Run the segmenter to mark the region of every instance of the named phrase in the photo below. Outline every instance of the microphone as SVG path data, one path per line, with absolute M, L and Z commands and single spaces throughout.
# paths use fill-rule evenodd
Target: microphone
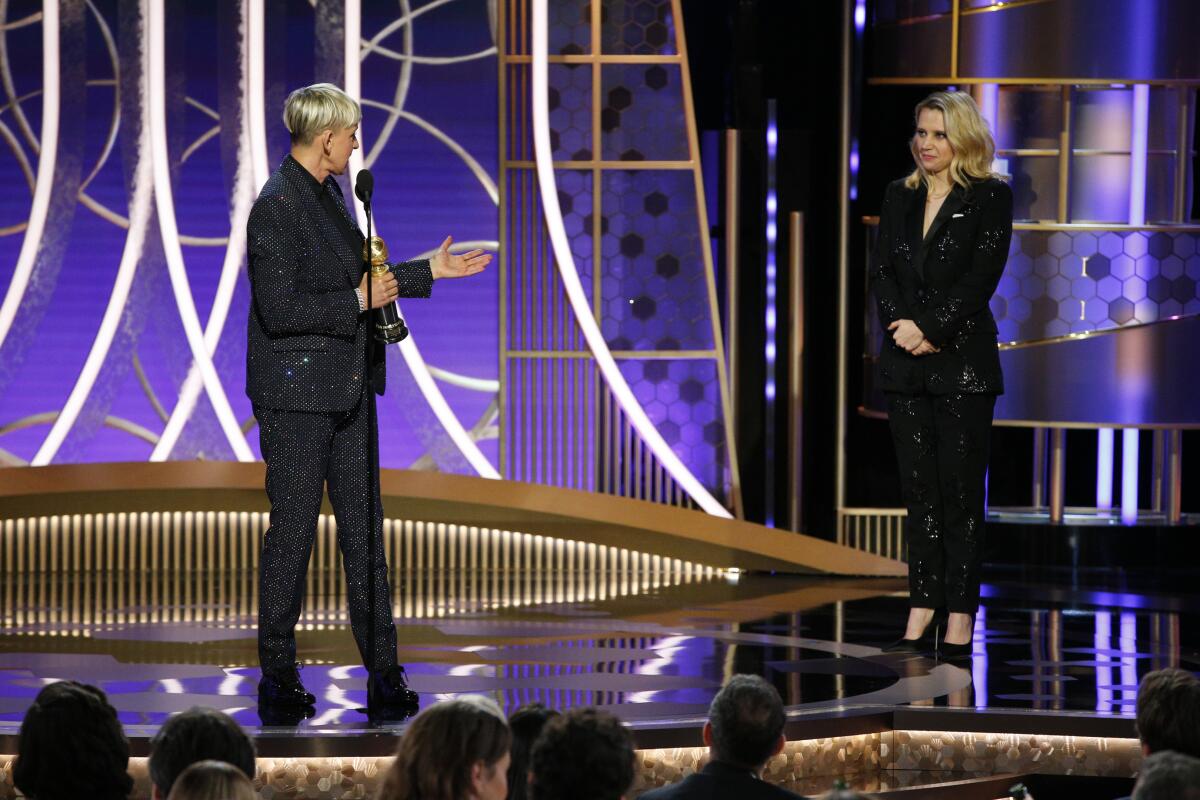
M 359 200 L 365 205 L 370 205 L 374 187 L 374 181 L 372 173 L 367 169 L 362 169 L 357 174 L 355 186 L 355 193 Z

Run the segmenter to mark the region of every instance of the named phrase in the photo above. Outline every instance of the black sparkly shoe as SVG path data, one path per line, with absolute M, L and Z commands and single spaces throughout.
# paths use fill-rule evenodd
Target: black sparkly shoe
M 938 649 L 939 636 L 946 623 L 946 614 L 940 609 L 935 611 L 920 637 L 916 639 L 900 638 L 882 648 L 884 653 L 903 653 L 914 654 L 933 653 Z
M 402 666 L 395 665 L 381 671 L 373 671 L 369 674 L 367 687 L 368 691 L 367 713 L 372 720 L 390 722 L 401 721 L 415 715 L 419 708 L 419 695 L 408 686 L 406 673 Z
M 258 689 L 259 705 L 269 707 L 306 707 L 315 705 L 315 696 L 306 690 L 299 677 L 299 665 L 291 667 L 273 670 L 264 670 Z

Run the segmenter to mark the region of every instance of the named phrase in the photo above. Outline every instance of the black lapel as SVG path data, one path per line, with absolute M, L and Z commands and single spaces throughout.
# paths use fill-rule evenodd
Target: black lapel
M 348 274 L 356 281 L 362 270 L 362 257 L 350 248 L 341 234 L 335 227 L 335 223 L 329 219 L 304 175 L 297 174 L 296 170 L 305 169 L 292 159 L 284 159 L 284 174 L 292 185 L 312 225 L 316 227 L 343 263 Z
M 911 190 L 906 193 L 905 218 L 904 234 L 907 241 L 910 258 L 914 259 L 921 246 L 925 201 L 927 196 L 925 187 L 922 182 L 916 190 Z
M 924 280 L 924 264 L 930 248 L 942 227 L 960 210 L 965 203 L 965 190 L 960 186 L 955 184 L 944 201 L 925 235 L 920 242 L 920 246 L 916 251 L 914 266 Z M 923 204 L 920 213 L 922 227 L 924 211 Z

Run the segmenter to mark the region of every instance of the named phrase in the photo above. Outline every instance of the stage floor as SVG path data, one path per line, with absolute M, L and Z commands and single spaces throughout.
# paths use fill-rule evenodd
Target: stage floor
M 739 672 L 763 674 L 779 688 L 795 722 L 811 734 L 860 714 L 935 712 L 972 715 L 954 730 L 1002 729 L 997 714 L 1030 730 L 1132 737 L 1137 682 L 1146 671 L 1170 665 L 1200 670 L 1199 596 L 997 581 L 985 585 L 972 660 L 962 667 L 882 652 L 877 647 L 900 632 L 907 606 L 904 581 L 734 574 L 700 568 L 679 571 L 637 568 L 619 572 L 396 568 L 393 575 L 400 654 L 424 706 L 461 693 L 488 693 L 508 711 L 536 701 L 559 708 L 593 704 L 612 710 L 636 728 L 641 745 L 694 746 L 709 702 L 727 675 Z M 332 739 L 366 733 L 364 671 L 349 630 L 337 566 L 313 566 L 299 640 L 304 682 L 318 697 L 315 716 L 292 726 L 261 718 L 256 706 L 255 577 L 254 569 L 130 570 L 9 575 L 0 597 L 0 736 L 12 736 L 40 686 L 57 679 L 75 679 L 103 687 L 134 741 L 150 736 L 171 713 L 197 705 L 222 708 L 262 740 L 287 741 L 290 754 L 329 753 Z

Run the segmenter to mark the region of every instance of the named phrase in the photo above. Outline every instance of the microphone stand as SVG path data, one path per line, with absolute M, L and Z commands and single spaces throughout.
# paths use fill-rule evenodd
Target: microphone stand
M 368 434 L 367 439 L 367 470 L 369 531 L 367 549 L 369 570 L 368 577 L 368 614 L 369 618 L 368 639 L 368 696 L 367 703 L 368 719 L 373 718 L 372 691 L 376 661 L 376 596 L 375 532 L 377 470 L 376 457 L 376 427 L 375 396 L 373 380 L 374 328 L 374 314 L 372 304 L 372 279 L 369 244 L 372 234 L 371 197 L 369 193 L 363 200 L 366 222 L 366 244 L 363 255 L 365 273 L 368 277 L 366 293 L 366 362 L 364 375 L 366 388 Z

